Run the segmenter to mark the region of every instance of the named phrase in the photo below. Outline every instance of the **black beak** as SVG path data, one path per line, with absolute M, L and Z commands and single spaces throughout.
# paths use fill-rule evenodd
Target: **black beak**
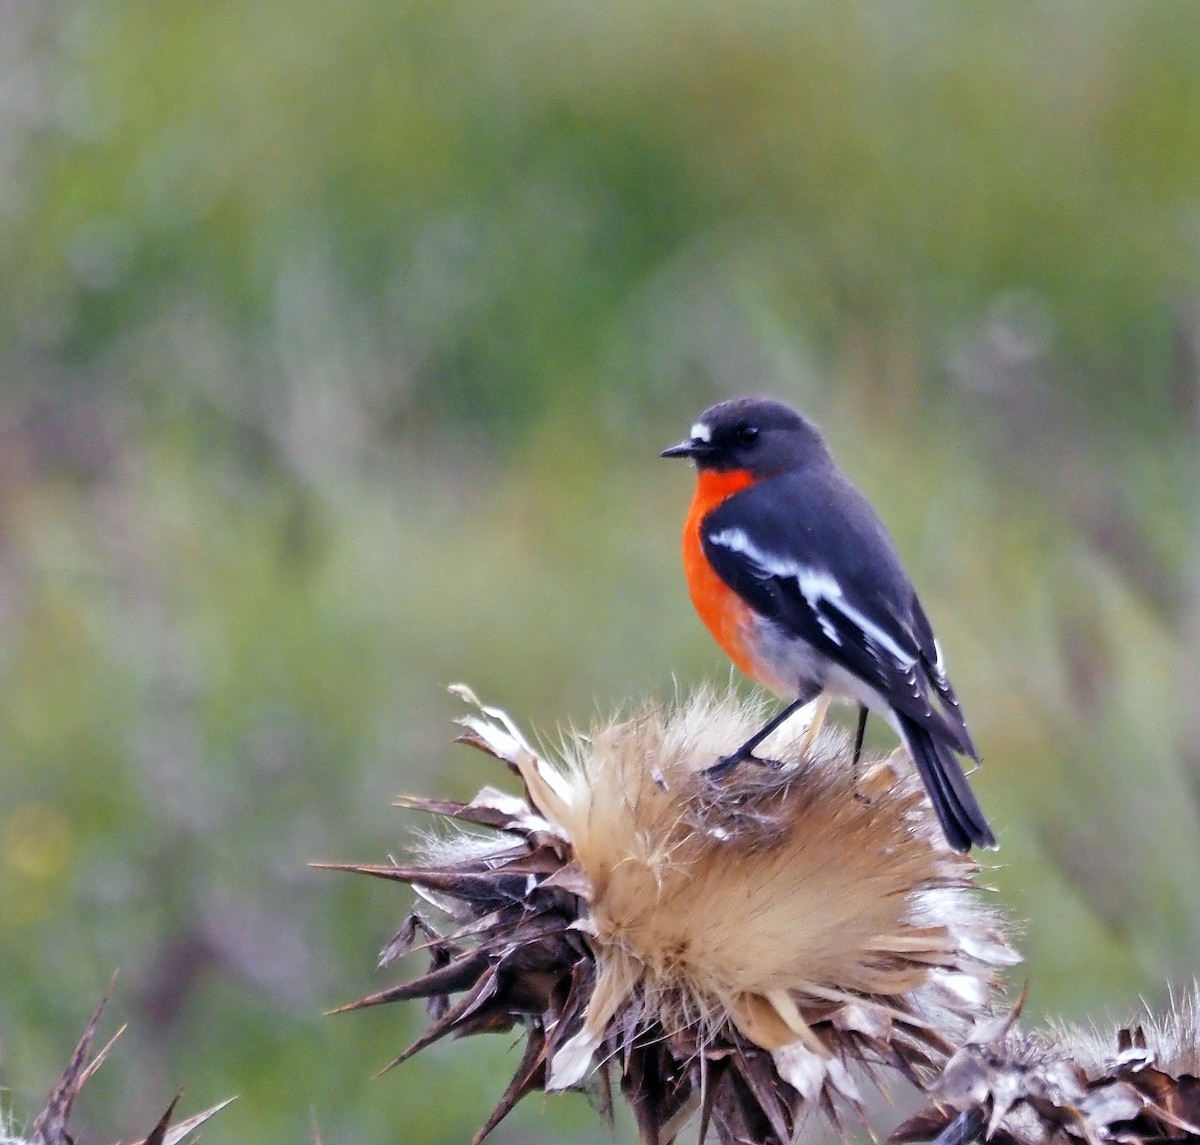
M 667 448 L 660 452 L 660 457 L 667 458 L 674 458 L 678 457 L 693 458 L 708 451 L 707 443 L 689 439 Z

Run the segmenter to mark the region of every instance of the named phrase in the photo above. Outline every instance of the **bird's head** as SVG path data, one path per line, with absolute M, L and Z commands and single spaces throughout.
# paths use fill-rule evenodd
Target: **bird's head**
M 756 477 L 767 476 L 829 456 L 818 429 L 800 414 L 783 403 L 772 399 L 738 398 L 717 404 L 704 411 L 693 425 L 689 438 L 662 451 L 661 457 L 689 457 L 699 470 L 746 471 Z

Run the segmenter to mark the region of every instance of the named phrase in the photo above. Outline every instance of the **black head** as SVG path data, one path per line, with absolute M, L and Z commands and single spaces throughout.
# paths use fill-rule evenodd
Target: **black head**
M 703 412 L 693 426 L 690 438 L 663 451 L 661 457 L 691 457 L 698 469 L 743 470 L 763 476 L 803 465 L 829 456 L 819 432 L 813 424 L 786 405 L 773 399 L 738 398 L 715 405 Z

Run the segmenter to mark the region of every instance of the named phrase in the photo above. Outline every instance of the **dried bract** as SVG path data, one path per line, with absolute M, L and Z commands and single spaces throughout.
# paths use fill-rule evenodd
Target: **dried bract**
M 489 708 L 465 719 L 466 741 L 506 762 L 525 783 L 522 798 L 486 787 L 469 803 L 407 798 L 400 804 L 487 829 L 437 841 L 410 865 L 342 867 L 412 885 L 437 913 L 411 916 L 383 953 L 385 963 L 418 946 L 431 957 L 427 973 L 343 1008 L 428 998 L 432 1024 L 396 1063 L 445 1036 L 523 1027 L 527 1037 L 524 1057 L 478 1141 L 532 1090 L 604 1086 L 613 1068 L 647 1143 L 667 1142 L 695 1110 L 722 1142 L 788 1143 L 803 1112 L 816 1107 L 838 1125 L 846 1111 L 862 1112 L 859 1084 L 864 1075 L 879 1083 L 884 1067 L 921 1084 L 935 1077 L 975 1020 L 991 1013 L 997 969 L 1015 961 L 998 919 L 973 886 L 974 862 L 949 850 L 907 760 L 894 757 L 853 767 L 845 734 L 829 727 L 803 752 L 801 721 L 763 746 L 780 767 L 744 766 L 719 782 L 701 773 L 757 727 L 761 712 L 733 697 L 702 693 L 668 712 L 655 705 L 569 738 L 558 767 L 539 757 L 504 713 Z
M 101 1065 L 123 1031 L 123 1026 L 93 1057 L 92 1048 L 107 1002 L 107 995 L 101 1002 L 90 1020 L 63 1073 L 54 1086 L 43 1110 L 35 1117 L 28 1142 L 17 1137 L 3 1138 L 3 1145 L 77 1145 L 68 1127 L 74 1104 L 80 1093 Z M 136 1145 L 178 1145 L 188 1139 L 192 1133 L 228 1104 L 228 1100 L 172 1126 L 174 1109 L 179 1099 L 177 1094 L 148 1136 L 139 1139 Z
M 1015 1026 L 1016 1012 L 1004 1019 L 982 1024 L 949 1062 L 930 1093 L 936 1104 L 901 1125 L 893 1134 L 893 1142 L 936 1141 L 946 1144 L 986 1139 L 1001 1145 L 1106 1145 L 1112 1143 L 1200 1142 L 1200 1078 L 1198 1074 L 1200 991 L 1195 985 L 1190 993 L 1176 1002 L 1164 1018 L 1152 1016 L 1103 1037 L 1094 1029 L 1060 1026 L 1036 1033 L 1023 1033 Z

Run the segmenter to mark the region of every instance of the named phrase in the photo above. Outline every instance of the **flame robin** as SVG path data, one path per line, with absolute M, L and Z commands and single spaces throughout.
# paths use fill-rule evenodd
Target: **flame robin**
M 736 751 L 714 765 L 709 774 L 720 775 L 755 757 L 754 749 L 800 707 L 819 697 L 825 700 L 808 732 L 810 743 L 830 698 L 850 699 L 861 705 L 855 754 L 857 760 L 868 709 L 882 715 L 907 746 L 950 846 L 960 851 L 996 843 L 957 757 L 979 760 L 929 622 L 886 529 L 868 502 L 837 468 L 816 426 L 778 400 L 741 398 L 714 405 L 698 417 L 688 439 L 663 451 L 661 456 L 691 458 L 697 470 L 696 490 L 683 533 L 683 562 L 691 598 L 703 622 L 739 669 L 791 703 Z

